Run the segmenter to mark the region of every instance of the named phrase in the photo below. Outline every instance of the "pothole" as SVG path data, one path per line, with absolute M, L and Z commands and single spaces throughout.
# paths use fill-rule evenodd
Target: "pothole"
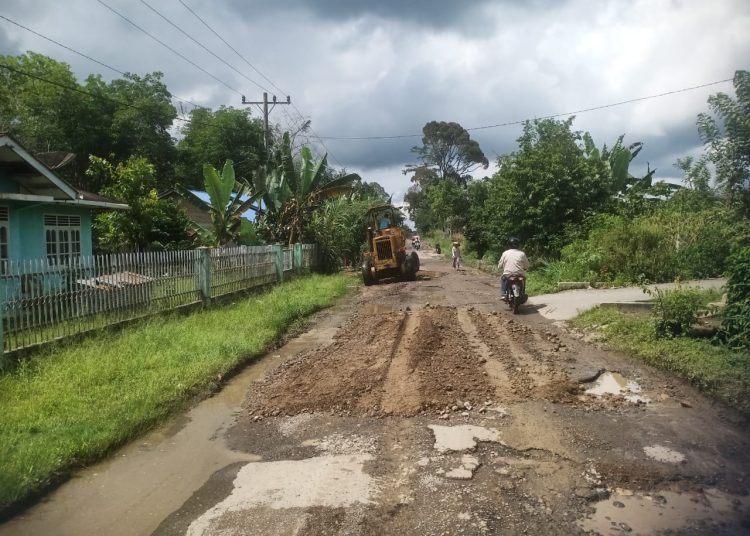
M 641 386 L 637 382 L 627 379 L 621 373 L 605 371 L 599 375 L 593 382 L 593 386 L 585 390 L 585 393 L 592 396 L 601 397 L 609 395 L 612 396 L 621 396 L 626 400 L 633 403 L 646 403 L 651 402 L 649 398 L 640 394 L 642 390 Z
M 740 496 L 727 494 L 715 489 L 709 489 L 699 493 L 682 493 L 671 491 L 664 491 L 652 494 L 628 494 L 614 493 L 607 499 L 594 504 L 595 512 L 587 518 L 578 521 L 578 525 L 585 531 L 603 535 L 642 534 L 653 534 L 668 530 L 681 530 L 699 522 L 704 527 L 706 523 L 721 523 L 724 529 L 729 528 L 729 533 L 740 533 L 747 529 L 746 523 L 750 514 L 750 496 Z
M 433 431 L 435 438 L 434 448 L 440 452 L 458 451 L 456 452 L 471 450 L 475 449 L 478 441 L 502 443 L 499 431 L 493 428 L 487 428 L 471 425 L 448 426 L 431 425 L 427 426 Z
M 187 531 L 187 536 L 201 536 L 207 534 L 216 534 L 224 519 L 259 508 L 276 510 L 280 509 L 309 508 L 319 506 L 333 508 L 372 503 L 377 487 L 374 479 L 363 470 L 364 463 L 374 459 L 370 454 L 325 456 L 298 461 L 259 462 L 248 464 L 241 468 L 233 483 L 233 490 L 227 497 L 193 521 Z
M 677 451 L 673 450 L 661 445 L 645 446 L 643 450 L 648 457 L 661 462 L 668 463 L 672 463 L 676 464 L 685 461 L 685 455 Z

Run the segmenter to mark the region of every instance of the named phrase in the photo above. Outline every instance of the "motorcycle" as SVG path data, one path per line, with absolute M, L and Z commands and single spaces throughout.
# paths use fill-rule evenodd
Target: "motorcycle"
M 512 309 L 514 314 L 518 314 L 518 307 L 527 301 L 528 297 L 525 291 L 525 275 L 514 273 L 508 275 L 507 280 L 508 302 L 509 307 Z

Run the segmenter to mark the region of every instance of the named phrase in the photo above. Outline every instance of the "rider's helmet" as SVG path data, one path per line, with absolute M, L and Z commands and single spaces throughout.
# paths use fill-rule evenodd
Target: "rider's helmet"
M 508 245 L 513 248 L 517 248 L 520 244 L 520 240 L 516 237 L 512 237 L 508 239 Z

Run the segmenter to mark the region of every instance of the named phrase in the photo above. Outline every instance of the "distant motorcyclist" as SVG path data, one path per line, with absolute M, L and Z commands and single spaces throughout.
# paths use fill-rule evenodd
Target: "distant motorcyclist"
M 508 249 L 502 253 L 501 257 L 498 263 L 498 268 L 502 270 L 501 281 L 501 297 L 504 301 L 508 300 L 507 278 L 511 274 L 517 273 L 525 276 L 525 272 L 529 269 L 529 262 L 525 253 L 519 249 L 520 243 L 519 238 L 511 237 L 508 241 Z

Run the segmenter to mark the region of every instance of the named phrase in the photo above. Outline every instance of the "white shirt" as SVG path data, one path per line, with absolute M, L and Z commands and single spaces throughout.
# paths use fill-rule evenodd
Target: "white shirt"
M 498 263 L 498 268 L 503 268 L 503 274 L 518 273 L 525 274 L 525 271 L 530 268 L 528 259 L 523 251 L 516 249 L 509 249 L 503 253 Z

